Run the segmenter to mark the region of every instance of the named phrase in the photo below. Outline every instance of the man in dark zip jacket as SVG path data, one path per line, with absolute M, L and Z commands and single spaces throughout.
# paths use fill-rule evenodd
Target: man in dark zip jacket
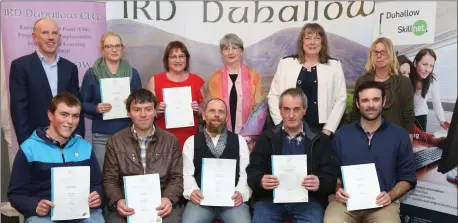
M 329 136 L 320 133 L 313 132 L 306 122 L 302 120 L 307 108 L 307 99 L 301 89 L 292 88 L 284 91 L 280 97 L 280 111 L 283 121 L 274 127 L 263 132 L 250 155 L 250 163 L 246 169 L 248 177 L 248 184 L 253 191 L 253 196 L 256 201 L 254 209 L 253 223 L 262 222 L 281 222 L 285 218 L 290 219 L 294 218 L 300 222 L 322 222 L 325 208 L 327 204 L 327 196 L 335 192 L 337 178 L 339 171 L 335 162 L 331 148 L 331 144 Z M 277 177 L 272 175 L 272 170 L 271 155 L 301 155 L 307 154 L 307 167 L 308 175 L 304 177 L 302 184 L 308 191 L 309 195 L 308 202 L 300 203 L 290 203 L 286 204 L 278 203 L 273 203 L 273 189 L 277 187 L 280 183 Z

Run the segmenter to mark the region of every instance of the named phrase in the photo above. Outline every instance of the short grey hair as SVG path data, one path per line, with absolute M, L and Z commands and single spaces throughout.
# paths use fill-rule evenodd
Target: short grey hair
M 244 49 L 243 42 L 241 38 L 235 34 L 233 33 L 228 33 L 230 34 L 226 34 L 220 41 L 220 50 L 222 51 L 224 47 L 226 47 L 230 45 L 235 45 L 241 48 L 243 52 Z
M 33 32 L 36 32 L 36 28 L 39 22 L 44 21 L 42 20 L 47 20 L 51 21 L 56 24 L 57 28 L 58 26 L 58 30 L 59 32 L 59 27 L 56 21 L 48 17 L 44 17 L 42 18 L 41 18 L 35 21 L 34 25 L 33 26 Z
M 294 97 L 298 97 L 299 96 L 301 98 L 303 105 L 304 110 L 306 107 L 307 109 L 307 104 L 308 102 L 307 97 L 303 91 L 299 88 L 290 88 L 286 90 L 280 95 L 279 106 L 280 110 L 282 107 L 282 101 L 283 97 L 288 96 Z

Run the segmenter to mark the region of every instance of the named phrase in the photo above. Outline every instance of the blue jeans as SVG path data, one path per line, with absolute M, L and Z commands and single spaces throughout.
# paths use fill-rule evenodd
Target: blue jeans
M 106 150 L 106 146 L 108 139 L 112 136 L 110 135 L 103 134 L 97 133 L 93 133 L 92 138 L 92 145 L 93 151 L 95 155 L 100 169 L 102 173 L 103 171 L 104 159 Z
M 182 223 L 211 223 L 212 221 L 217 219 L 222 221 L 224 223 L 251 223 L 251 216 L 249 211 L 249 207 L 244 203 L 237 207 L 223 207 L 203 206 L 197 205 L 190 201 L 187 204 L 182 217 Z
M 322 223 L 324 215 L 324 209 L 321 204 L 316 202 L 296 203 L 288 203 L 282 204 L 278 203 L 274 203 L 271 201 L 257 201 L 254 206 L 253 223 L 282 223 L 286 219 L 290 219 L 294 223 Z
M 104 223 L 105 221 L 103 216 L 102 211 L 99 207 L 98 209 L 91 210 L 90 214 L 90 218 L 86 219 L 71 220 L 65 221 L 57 221 L 55 222 L 70 223 Z M 30 217 L 25 220 L 25 223 L 53 223 L 53 222 L 50 215 L 42 217 L 36 216 L 34 216 Z

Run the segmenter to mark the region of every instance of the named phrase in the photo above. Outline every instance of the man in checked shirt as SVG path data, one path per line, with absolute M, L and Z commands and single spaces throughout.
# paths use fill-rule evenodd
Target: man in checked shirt
M 126 217 L 135 214 L 135 210 L 127 206 L 124 194 L 123 177 L 127 176 L 158 173 L 160 176 L 161 196 L 162 195 L 161 203 L 156 209 L 163 223 L 173 223 L 181 221 L 181 208 L 177 203 L 183 192 L 183 161 L 177 138 L 164 130 L 154 126 L 155 108 L 157 105 L 157 100 L 151 92 L 145 89 L 140 89 L 132 92 L 126 102 L 126 108 L 133 124 L 129 127 L 113 135 L 107 142 L 103 173 L 103 179 L 104 189 L 109 202 L 110 211 L 107 221 L 115 223 L 122 222 L 126 222 Z

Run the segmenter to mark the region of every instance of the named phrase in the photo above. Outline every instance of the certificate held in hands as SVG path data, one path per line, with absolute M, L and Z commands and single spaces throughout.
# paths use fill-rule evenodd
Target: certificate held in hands
M 279 186 L 273 190 L 274 203 L 293 203 L 308 202 L 308 190 L 302 185 L 302 181 L 307 174 L 307 155 L 272 155 L 272 174 L 278 178 L 279 182 Z
M 166 129 L 189 127 L 194 126 L 194 116 L 192 106 L 192 97 L 191 86 L 185 87 L 163 88 L 163 99 L 166 106 L 165 113 L 164 111 Z
M 349 195 L 346 206 L 347 206 L 347 211 L 359 210 L 375 208 L 382 207 L 382 206 L 376 204 L 376 199 L 380 192 L 380 188 L 376 170 L 374 162 L 369 164 L 367 164 L 344 166 L 341 167 L 342 174 L 342 178 L 345 192 Z
M 51 210 L 51 221 L 69 220 L 90 218 L 90 211 L 88 198 L 90 193 L 90 166 L 77 166 L 75 167 L 56 167 L 51 169 L 51 202 L 55 205 Z
M 125 197 L 127 207 L 134 209 L 135 214 L 128 216 L 128 223 L 144 223 L 146 222 L 151 223 L 161 223 L 162 219 L 157 213 L 156 209 L 161 203 L 161 198 L 160 179 L 159 174 L 146 174 L 148 175 L 123 176 Z
M 232 198 L 235 192 L 236 160 L 234 159 L 226 159 L 206 158 L 202 158 L 201 192 L 204 198 L 201 200 L 200 204 L 206 206 L 223 206 L 234 207 L 234 201 Z
M 111 103 L 112 108 L 109 112 L 103 113 L 103 120 L 117 119 L 122 118 L 127 118 L 127 112 L 125 103 L 125 99 L 127 99 L 131 92 L 130 87 L 130 77 L 124 77 L 122 78 L 104 78 L 100 79 L 100 83 L 101 99 L 102 103 Z

